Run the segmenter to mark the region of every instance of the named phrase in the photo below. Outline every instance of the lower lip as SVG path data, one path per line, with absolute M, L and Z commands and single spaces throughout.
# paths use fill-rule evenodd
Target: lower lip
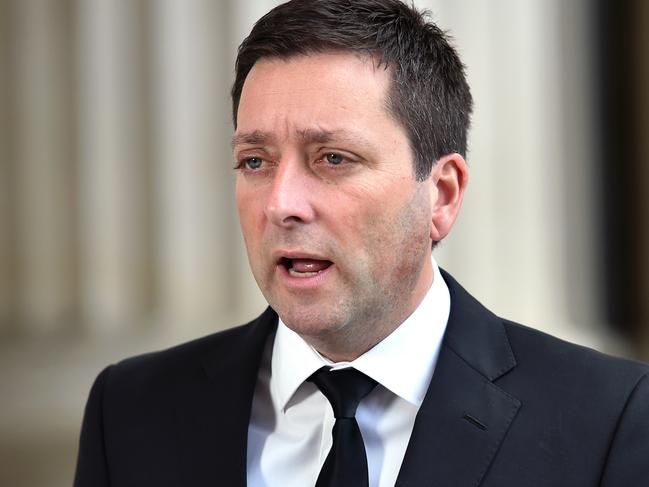
M 283 265 L 277 265 L 277 272 L 282 282 L 288 287 L 299 289 L 307 289 L 322 285 L 324 281 L 328 278 L 333 271 L 334 265 L 333 263 L 328 267 L 315 275 L 306 277 L 297 277 L 290 274 L 287 268 Z

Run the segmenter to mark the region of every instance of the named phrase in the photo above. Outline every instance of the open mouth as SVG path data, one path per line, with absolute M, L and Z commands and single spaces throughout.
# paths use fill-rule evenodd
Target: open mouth
M 327 269 L 333 264 L 331 261 L 305 258 L 292 258 L 282 257 L 280 263 L 288 272 L 291 276 L 303 278 L 315 276 Z

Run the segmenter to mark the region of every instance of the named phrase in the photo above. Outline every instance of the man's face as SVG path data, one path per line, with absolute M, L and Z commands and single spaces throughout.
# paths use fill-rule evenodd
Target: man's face
M 430 181 L 418 182 L 414 179 L 412 155 L 405 131 L 386 110 L 386 93 L 389 83 L 389 72 L 354 54 L 334 53 L 295 57 L 287 60 L 263 59 L 255 64 L 245 81 L 238 111 L 238 125 L 234 140 L 234 153 L 239 169 L 236 187 L 237 204 L 251 268 L 262 293 L 286 324 L 325 354 L 330 341 L 356 355 L 380 341 L 406 318 L 418 304 L 431 284 L 431 202 L 436 190 Z

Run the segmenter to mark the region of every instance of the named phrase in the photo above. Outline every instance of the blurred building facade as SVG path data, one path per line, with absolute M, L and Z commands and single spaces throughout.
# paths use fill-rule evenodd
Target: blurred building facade
M 70 486 L 83 405 L 92 380 L 102 367 L 121 358 L 167 346 L 252 319 L 266 306 L 249 273 L 234 206 L 229 93 L 236 47 L 258 18 L 279 1 L 265 0 L 0 0 L 0 486 Z M 472 175 L 463 211 L 451 237 L 437 250 L 437 260 L 480 300 L 501 315 L 604 351 L 649 358 L 649 257 L 649 180 L 647 139 L 641 133 L 648 117 L 649 40 L 639 35 L 647 31 L 649 10 L 639 2 L 633 11 L 638 31 L 627 93 L 634 107 L 634 163 L 632 200 L 626 199 L 626 186 L 620 184 L 611 200 L 611 180 L 617 176 L 614 147 L 601 145 L 610 127 L 605 121 L 611 101 L 601 101 L 603 72 L 602 4 L 585 0 L 423 0 L 414 2 L 433 11 L 433 19 L 451 33 L 466 65 L 476 104 L 468 158 Z M 634 326 L 609 327 L 611 321 L 625 321 L 609 291 L 612 285 L 625 297 L 624 276 L 634 276 L 632 298 L 622 307 L 635 309 Z M 622 231 L 605 223 L 620 217 Z M 619 211 L 606 214 L 616 201 Z M 612 245 L 607 231 L 618 237 Z

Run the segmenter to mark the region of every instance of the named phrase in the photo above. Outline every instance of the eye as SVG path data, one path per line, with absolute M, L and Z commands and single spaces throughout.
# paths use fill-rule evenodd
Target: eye
M 263 159 L 262 159 L 258 157 L 248 157 L 242 161 L 243 165 L 245 168 L 253 170 L 259 169 L 263 163 Z
M 325 155 L 325 158 L 327 162 L 333 165 L 339 165 L 343 163 L 345 159 L 342 155 L 335 153 L 329 153 Z

